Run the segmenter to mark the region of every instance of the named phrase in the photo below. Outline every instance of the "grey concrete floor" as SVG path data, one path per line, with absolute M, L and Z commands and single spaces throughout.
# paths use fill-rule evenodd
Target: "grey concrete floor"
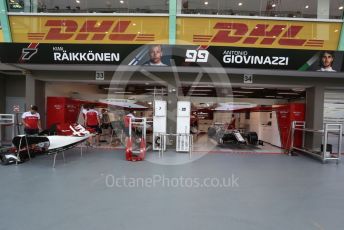
M 21 165 L 1 166 L 0 209 L 0 229 L 50 230 L 127 229 L 195 229 L 200 230 L 207 229 L 298 229 L 344 229 L 344 214 L 344 164 L 322 164 L 316 160 L 304 156 L 290 157 L 285 155 L 253 154 L 238 154 L 230 153 L 210 154 L 188 164 L 174 166 L 154 164 L 147 161 L 139 162 L 125 162 L 123 151 L 107 149 L 89 149 L 81 159 L 78 148 L 66 152 L 66 164 L 61 160 L 57 160 L 56 169 L 52 168 L 52 156 L 41 156 Z M 206 178 L 237 178 L 233 187 L 196 187 L 168 186 L 160 183 L 155 186 L 120 187 L 115 185 L 113 179 L 122 177 L 149 178 L 163 177 L 172 179 L 182 177 L 202 180 Z

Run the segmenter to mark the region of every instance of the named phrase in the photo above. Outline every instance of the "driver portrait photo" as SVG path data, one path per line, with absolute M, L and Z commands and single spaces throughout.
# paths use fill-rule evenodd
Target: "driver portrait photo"
M 319 71 L 335 72 L 337 71 L 333 69 L 333 64 L 335 56 L 334 55 L 334 51 L 324 51 L 322 52 L 321 52 L 319 60 L 320 69 L 316 70 Z
M 149 57 L 149 61 L 143 65 L 154 66 L 167 66 L 167 64 L 163 63 L 162 59 L 164 54 L 163 51 L 162 46 L 160 45 L 149 45 L 148 55 Z

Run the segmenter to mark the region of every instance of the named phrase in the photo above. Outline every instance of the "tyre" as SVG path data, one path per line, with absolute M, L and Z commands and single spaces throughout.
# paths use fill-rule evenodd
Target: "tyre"
M 4 155 L 0 155 L 0 163 L 3 165 L 7 165 L 8 163 L 6 160 L 6 159 Z
M 257 145 L 258 141 L 258 136 L 256 132 L 249 132 L 247 135 L 247 139 L 249 144 L 253 145 Z
M 5 155 L 2 155 L 1 154 L 0 159 L 2 165 L 8 165 L 15 162 L 12 158 L 12 161 L 11 159 L 6 157 Z
M 208 130 L 208 136 L 211 137 L 215 136 L 216 134 L 216 129 L 213 127 L 209 127 Z

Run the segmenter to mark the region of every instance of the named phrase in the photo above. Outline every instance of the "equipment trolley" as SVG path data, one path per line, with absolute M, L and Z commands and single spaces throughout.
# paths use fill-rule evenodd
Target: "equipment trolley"
M 338 164 L 339 163 L 341 156 L 342 132 L 342 124 L 326 123 L 323 130 L 310 129 L 306 128 L 304 121 L 292 121 L 291 138 L 291 146 L 289 152 L 289 156 L 294 150 L 299 151 L 310 155 L 320 160 L 324 163 L 331 160 L 335 160 Z M 320 151 L 318 151 L 311 149 L 307 149 L 304 144 L 305 140 L 306 133 L 318 133 L 322 135 L 322 147 Z M 338 141 L 337 149 L 337 153 L 333 153 L 330 151 L 328 149 L 329 133 L 337 137 Z M 302 146 L 300 147 L 295 146 L 294 139 L 296 131 L 302 132 Z

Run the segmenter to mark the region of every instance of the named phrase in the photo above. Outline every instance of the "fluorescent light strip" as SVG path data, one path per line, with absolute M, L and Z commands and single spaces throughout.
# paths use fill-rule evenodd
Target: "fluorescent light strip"
M 208 96 L 210 94 L 193 94 L 190 96 Z
M 255 87 L 241 87 L 241 89 L 254 90 L 261 90 L 265 88 Z
M 165 90 L 165 88 L 154 88 L 156 89 L 152 88 L 149 88 L 144 90 L 149 91 L 160 90 L 161 92 L 162 89 Z
M 123 90 L 123 88 L 114 88 L 110 87 L 106 87 L 102 89 L 107 90 Z
M 192 88 L 214 88 L 214 85 L 198 85 L 196 86 L 189 86 Z
M 281 92 L 276 94 L 283 95 L 299 95 L 299 93 L 285 92 Z
M 121 94 L 129 94 L 134 92 L 114 92 L 112 93 Z
M 156 95 L 160 96 L 163 95 L 167 95 L 167 92 L 162 92 L 164 93 L 158 92 L 156 93 L 152 92 L 148 92 L 143 94 L 148 95 L 146 94 L 151 95 Z
M 244 97 L 246 95 L 226 95 L 226 97 Z
M 231 91 L 234 93 L 239 93 L 250 94 L 255 92 L 252 91 Z
M 189 91 L 194 92 L 211 92 L 214 90 L 210 89 L 192 89 Z
M 303 88 L 293 88 L 295 89 L 291 89 L 296 92 L 302 92 L 306 90 Z

